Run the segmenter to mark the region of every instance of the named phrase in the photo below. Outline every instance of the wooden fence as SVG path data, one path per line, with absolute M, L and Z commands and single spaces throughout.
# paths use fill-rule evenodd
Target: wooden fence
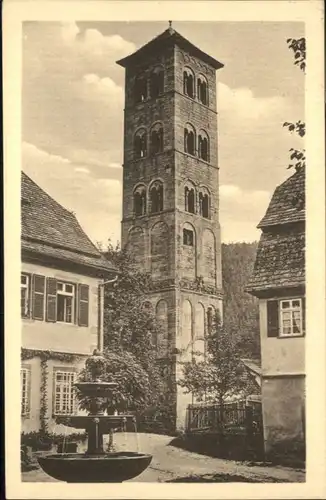
M 187 412 L 186 429 L 188 433 L 199 432 L 230 432 L 257 433 L 262 431 L 262 422 L 261 403 L 256 403 L 248 405 L 245 401 L 240 401 L 233 403 L 225 403 L 222 408 L 220 405 L 188 405 Z

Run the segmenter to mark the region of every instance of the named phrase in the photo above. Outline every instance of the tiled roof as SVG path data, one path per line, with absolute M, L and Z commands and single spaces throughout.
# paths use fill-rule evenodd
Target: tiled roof
M 82 229 L 74 215 L 58 203 L 37 185 L 32 179 L 22 172 L 21 181 L 21 231 L 22 249 L 27 250 L 48 256 L 52 256 L 95 267 L 98 265 L 101 269 L 113 270 L 114 266 L 109 261 L 104 258 Z
M 304 169 L 300 169 L 284 182 L 276 188 L 266 213 L 258 226 L 260 228 L 265 228 L 268 226 L 297 222 L 305 220 L 305 173 Z
M 168 28 L 162 33 L 143 46 L 138 50 L 132 54 L 118 61 L 117 64 L 126 67 L 133 64 L 137 64 L 142 58 L 148 55 L 157 54 L 157 52 L 170 45 L 176 45 L 184 49 L 211 65 L 216 69 L 221 69 L 224 65 L 198 48 L 172 28 Z
M 304 227 L 285 231 L 276 233 L 274 232 L 263 233 L 260 238 L 253 272 L 250 281 L 245 290 L 251 292 L 256 292 L 274 289 L 304 285 L 305 281 L 305 234 Z

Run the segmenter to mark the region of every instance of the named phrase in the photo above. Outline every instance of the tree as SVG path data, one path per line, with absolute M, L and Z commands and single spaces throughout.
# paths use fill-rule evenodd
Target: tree
M 222 244 L 222 266 L 223 288 L 224 295 L 223 304 L 223 322 L 225 330 L 229 333 L 237 344 L 242 357 L 260 358 L 260 352 L 259 306 L 258 299 L 248 294 L 244 290 L 249 281 L 254 265 L 257 247 L 257 243 L 241 243 Z
M 120 274 L 118 280 L 114 283 L 105 287 L 104 298 L 104 355 L 106 359 L 104 380 L 118 382 L 118 387 L 112 391 L 112 402 L 109 410 L 135 410 L 139 415 L 154 407 L 158 406 L 164 399 L 164 391 L 163 382 L 156 356 L 156 340 L 160 332 L 153 311 L 146 306 L 146 293 L 150 285 L 150 278 L 148 274 L 138 271 L 135 267 L 133 260 L 127 251 L 122 249 L 118 246 L 114 247 L 109 241 L 108 248 L 103 253 L 117 268 Z M 89 375 L 85 369 L 81 374 L 81 379 L 87 380 Z M 88 403 L 87 399 L 83 399 L 83 404 L 86 409 Z
M 296 39 L 290 38 L 287 41 L 289 47 L 294 53 L 294 64 L 298 66 L 305 74 L 306 64 L 306 42 L 305 38 Z M 305 167 L 305 150 L 299 150 L 292 148 L 290 150 L 290 159 L 292 163 L 289 164 L 288 168 L 293 168 L 293 167 L 297 170 Z M 296 122 L 284 122 L 283 127 L 287 127 L 290 132 L 295 132 L 301 137 L 305 137 L 306 128 L 305 123 L 300 120 Z
M 225 330 L 220 320 L 218 312 L 213 320 L 212 329 L 206 340 L 206 352 L 204 356 L 199 353 L 196 353 L 197 359 L 183 363 L 183 378 L 177 383 L 184 388 L 186 393 L 192 393 L 195 398 L 199 401 L 204 401 L 208 403 L 214 402 L 218 402 L 222 415 L 224 405 L 227 399 L 236 396 L 242 396 L 246 394 L 247 383 L 244 369 L 237 344 Z M 200 355 L 203 357 L 199 360 Z

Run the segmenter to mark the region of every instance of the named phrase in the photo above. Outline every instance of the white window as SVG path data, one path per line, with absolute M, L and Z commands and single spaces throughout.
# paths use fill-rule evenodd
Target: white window
M 30 369 L 26 368 L 22 368 L 21 371 L 21 415 L 26 417 L 29 413 L 30 409 Z
M 21 274 L 21 316 L 24 317 L 28 317 L 29 315 L 30 293 L 30 276 L 26 274 Z
M 280 336 L 297 336 L 303 334 L 303 327 L 302 306 L 302 302 L 300 298 L 292 299 L 280 301 Z
M 74 309 L 75 309 L 74 305 L 75 301 L 75 286 L 72 284 L 61 282 L 57 282 L 57 321 L 59 322 L 74 323 Z
M 54 378 L 55 376 L 54 385 L 54 393 L 55 397 L 54 406 L 54 413 L 58 415 L 70 415 L 76 413 L 76 403 L 75 390 L 73 385 L 76 380 L 76 373 L 72 371 L 58 371 L 60 370 L 54 372 Z

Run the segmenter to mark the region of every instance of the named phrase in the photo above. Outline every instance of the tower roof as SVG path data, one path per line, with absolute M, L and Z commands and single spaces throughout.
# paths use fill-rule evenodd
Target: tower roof
M 216 70 L 222 68 L 224 65 L 198 48 L 176 31 L 170 26 L 170 27 L 132 54 L 124 58 L 117 61 L 117 64 L 123 67 L 127 67 L 135 65 L 145 57 L 151 55 L 155 55 L 163 49 L 175 45 L 187 51 L 215 68 Z

